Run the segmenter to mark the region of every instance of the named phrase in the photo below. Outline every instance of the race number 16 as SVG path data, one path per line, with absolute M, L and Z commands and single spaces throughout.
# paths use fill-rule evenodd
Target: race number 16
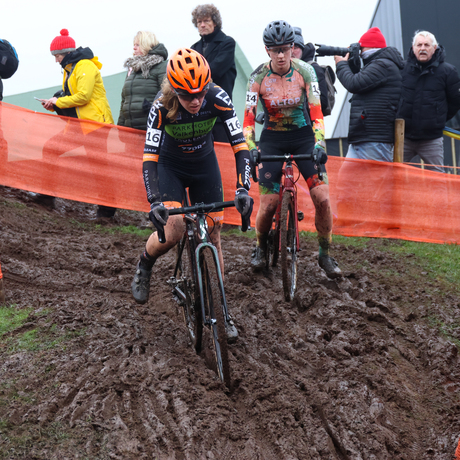
M 146 144 L 154 147 L 158 147 L 159 145 L 160 140 L 161 136 L 161 130 L 150 128 L 147 130 L 146 137 Z

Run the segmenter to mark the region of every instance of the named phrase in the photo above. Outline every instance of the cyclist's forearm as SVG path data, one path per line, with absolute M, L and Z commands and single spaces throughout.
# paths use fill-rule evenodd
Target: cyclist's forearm
M 153 203 L 160 200 L 159 186 L 158 181 L 157 162 L 153 161 L 143 161 L 143 175 L 144 183 L 146 190 L 149 203 Z
M 241 150 L 235 153 L 236 168 L 237 172 L 237 179 L 236 188 L 244 188 L 249 191 L 251 186 L 250 179 L 250 167 L 249 150 Z
M 310 112 L 313 132 L 315 137 L 315 145 L 318 146 L 325 147 L 325 132 L 324 121 L 323 116 L 321 111 L 321 107 L 318 103 L 318 105 L 310 105 Z

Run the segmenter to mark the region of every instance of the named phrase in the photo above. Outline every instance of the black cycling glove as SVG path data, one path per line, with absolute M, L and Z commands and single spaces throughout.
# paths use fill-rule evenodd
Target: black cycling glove
M 150 204 L 151 210 L 149 213 L 149 218 L 159 232 L 159 235 L 164 233 L 164 225 L 166 225 L 169 215 L 168 209 L 164 207 L 163 203 L 159 202 L 155 202 Z
M 254 203 L 253 198 L 248 195 L 248 191 L 243 188 L 238 188 L 235 193 L 235 206 L 238 211 L 241 215 L 242 219 L 242 231 L 245 233 L 250 225 L 250 219 L 252 212 Z
M 318 168 L 319 168 L 319 166 L 324 164 L 326 163 L 328 158 L 327 154 L 323 148 L 321 147 L 315 147 L 313 151 L 313 157 L 314 161 Z

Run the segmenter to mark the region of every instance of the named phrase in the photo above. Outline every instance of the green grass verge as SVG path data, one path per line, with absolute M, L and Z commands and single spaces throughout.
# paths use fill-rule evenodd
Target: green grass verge
M 68 341 L 85 334 L 86 330 L 85 328 L 75 331 L 60 331 L 55 324 L 51 325 L 45 323 L 44 327 L 38 326 L 32 329 L 10 335 L 4 337 L 8 332 L 12 332 L 19 328 L 27 322 L 30 314 L 34 310 L 31 308 L 18 309 L 14 306 L 9 307 L 0 307 L 0 344 L 7 353 L 11 353 L 19 351 L 37 351 L 49 349 L 59 346 L 64 350 Z M 46 316 L 50 311 L 43 311 L 36 316 Z
M 0 309 L 0 337 L 6 333 L 11 331 L 21 326 L 27 319 L 30 313 L 33 309 L 32 308 L 18 309 L 14 306 L 9 307 L 3 306 Z

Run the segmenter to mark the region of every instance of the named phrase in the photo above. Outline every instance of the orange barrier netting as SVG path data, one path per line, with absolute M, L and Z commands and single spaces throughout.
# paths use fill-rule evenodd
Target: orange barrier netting
M 38 113 L 5 103 L 0 103 L 0 184 L 16 188 L 53 195 L 72 200 L 142 211 L 149 211 L 142 176 L 143 131 Z M 460 243 L 460 177 L 425 170 L 401 164 L 330 157 L 327 164 L 331 200 L 334 217 L 333 233 L 348 236 L 382 237 L 441 243 Z M 216 143 L 215 147 L 222 173 L 226 200 L 233 200 L 236 181 L 234 156 L 229 144 Z M 300 224 L 301 230 L 314 231 L 314 210 L 306 184 L 302 178 L 298 184 L 300 208 L 306 216 Z M 225 210 L 225 223 L 240 225 L 239 215 L 233 207 Z M 251 194 L 255 200 L 252 225 L 258 208 L 258 185 L 253 183 Z

